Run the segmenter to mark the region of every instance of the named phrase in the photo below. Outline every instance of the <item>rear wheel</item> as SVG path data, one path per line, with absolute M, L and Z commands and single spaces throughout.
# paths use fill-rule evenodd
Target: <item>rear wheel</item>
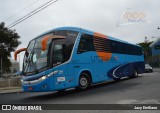
M 65 92 L 65 89 L 61 89 L 63 90 L 59 90 L 57 91 L 61 93 Z
M 134 69 L 133 75 L 129 76 L 129 78 L 134 78 L 138 77 L 138 73 L 137 69 Z
M 88 87 L 89 89 L 89 87 L 91 83 L 89 75 L 86 73 L 82 73 L 79 79 L 79 86 L 77 88 L 80 90 L 86 90 Z
M 133 77 L 136 77 L 134 78 L 138 77 L 138 72 L 136 68 L 134 71 Z
M 114 78 L 113 80 L 118 82 L 119 80 L 120 82 L 121 78 Z

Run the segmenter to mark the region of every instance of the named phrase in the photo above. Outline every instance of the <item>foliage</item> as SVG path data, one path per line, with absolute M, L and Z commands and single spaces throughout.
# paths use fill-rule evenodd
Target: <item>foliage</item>
M 151 42 L 142 42 L 137 44 L 140 45 L 143 49 L 144 50 L 150 50 L 149 44 L 150 45 L 152 43 L 153 43 L 153 41 Z
M 143 49 L 145 61 L 147 63 L 149 63 L 149 59 L 148 58 L 152 56 L 151 52 L 151 48 L 148 46 L 152 45 L 150 44 L 154 42 L 145 41 L 147 42 L 142 42 L 137 44 L 140 45 Z
M 17 34 L 15 30 L 10 29 L 6 27 L 5 28 L 5 23 L 1 22 L 0 25 L 0 58 L 2 57 L 3 64 L 2 68 L 3 66 L 3 72 L 9 72 L 10 70 L 11 63 L 9 59 L 10 55 L 11 57 L 11 52 L 14 52 L 16 48 L 17 48 L 20 43 L 21 45 L 21 42 L 19 40 L 20 36 Z M 0 63 L 1 65 L 1 61 L 0 59 Z

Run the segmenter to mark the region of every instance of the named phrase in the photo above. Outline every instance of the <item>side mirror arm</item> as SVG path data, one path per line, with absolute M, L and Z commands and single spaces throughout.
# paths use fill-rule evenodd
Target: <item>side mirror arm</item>
M 28 49 L 26 48 L 22 48 L 20 49 L 15 51 L 14 54 L 14 59 L 17 60 L 17 54 L 18 54 L 23 51 L 26 51 Z

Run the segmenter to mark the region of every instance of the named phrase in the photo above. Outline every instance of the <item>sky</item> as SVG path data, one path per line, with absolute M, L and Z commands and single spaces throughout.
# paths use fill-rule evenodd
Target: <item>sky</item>
M 20 36 L 21 45 L 19 45 L 17 49 L 27 46 L 30 40 L 34 38 L 38 35 L 51 29 L 59 27 L 68 26 L 72 26 L 79 27 L 83 28 L 102 33 L 106 35 L 114 37 L 134 44 L 144 42 L 146 36 L 149 41 L 153 41 L 160 36 L 160 30 L 157 30 L 158 26 L 160 26 L 160 0 L 60 0 L 38 13 L 10 29 L 15 29 Z M 0 0 L 0 22 L 4 21 L 7 26 L 40 6 L 50 0 Z M 129 19 L 124 18 L 124 14 L 129 11 L 131 15 L 135 11 L 137 15 L 141 13 L 145 14 L 145 18 L 142 19 L 146 22 L 133 22 L 131 24 L 125 20 Z M 23 56 L 23 52 L 20 56 L 20 63 L 22 66 Z M 136 19 L 132 17 L 131 19 Z M 13 18 L 9 17 L 13 16 Z M 24 10 L 22 9 L 27 8 Z M 12 55 L 13 58 L 13 52 Z

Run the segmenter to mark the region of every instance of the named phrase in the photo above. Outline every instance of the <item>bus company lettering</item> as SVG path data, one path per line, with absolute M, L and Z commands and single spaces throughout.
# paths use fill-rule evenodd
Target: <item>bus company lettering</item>
M 118 56 L 109 57 L 107 56 L 100 56 L 102 57 L 96 56 L 91 56 L 91 61 L 94 62 L 102 62 L 106 60 L 107 58 L 107 61 L 114 61 L 112 62 L 118 61 Z

